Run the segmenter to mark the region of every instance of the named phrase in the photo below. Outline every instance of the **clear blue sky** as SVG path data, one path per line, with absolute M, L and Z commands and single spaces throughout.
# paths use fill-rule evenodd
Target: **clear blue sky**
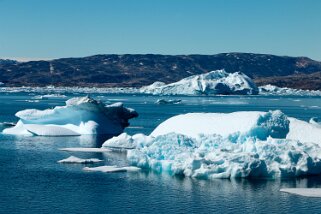
M 115 53 L 119 54 L 130 53 L 185 54 L 214 54 L 224 52 L 249 52 L 296 56 L 307 56 L 317 60 L 321 60 L 321 0 L 0 0 L 0 58 L 8 57 L 21 58 L 54 58 L 75 56 L 84 56 L 107 53 Z

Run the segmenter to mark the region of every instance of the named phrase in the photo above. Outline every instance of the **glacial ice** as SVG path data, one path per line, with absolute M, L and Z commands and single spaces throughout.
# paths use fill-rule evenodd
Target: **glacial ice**
M 309 121 L 309 123 L 316 125 L 316 126 L 320 126 L 321 128 L 321 120 L 320 122 L 319 118 L 315 117 L 312 117 Z
M 179 81 L 170 84 L 166 84 L 159 82 L 154 83 L 151 85 L 142 87 L 140 90 L 141 93 L 153 94 L 170 95 L 232 95 L 230 94 L 239 95 L 249 95 L 258 94 L 258 89 L 253 81 L 249 77 L 242 73 L 238 72 L 232 73 L 228 73 L 223 70 L 218 70 L 207 73 L 198 75 L 194 75 L 183 79 Z
M 269 84 L 268 85 L 262 86 L 259 87 L 259 94 L 262 95 L 269 95 L 288 96 L 321 96 L 321 91 L 317 90 L 310 90 L 296 89 L 284 87 L 280 87 Z
M 209 80 L 197 80 L 197 78 L 189 80 L 185 80 L 192 77 L 186 78 L 178 82 L 170 84 L 166 84 L 162 82 L 156 82 L 148 86 L 144 86 L 140 88 L 126 87 L 127 88 L 115 87 L 111 88 L 83 87 L 56 87 L 52 86 L 44 87 L 0 87 L 0 93 L 17 93 L 19 92 L 49 94 L 47 95 L 40 95 L 33 98 L 39 99 L 47 99 L 53 97 L 60 98 L 64 98 L 64 95 L 58 96 L 59 94 L 70 93 L 80 93 L 91 94 L 95 93 L 106 94 L 146 94 L 165 95 L 169 94 L 182 95 L 201 95 L 205 94 L 214 95 L 222 93 L 222 94 L 251 94 L 283 96 L 321 96 L 321 90 L 306 90 L 282 87 L 278 87 L 273 85 L 268 85 L 257 87 L 254 85 L 249 85 L 249 90 L 246 89 L 246 84 L 244 84 L 244 88 L 242 90 L 242 81 L 253 83 L 253 81 L 247 77 L 243 80 L 242 73 L 238 77 L 238 73 L 234 73 L 234 77 L 230 78 L 218 80 L 218 84 L 216 86 L 215 78 L 213 81 Z M 236 91 L 232 91 L 228 93 L 228 87 L 231 87 L 232 90 L 236 89 Z M 203 88 L 203 86 L 210 87 L 208 88 Z M 233 79 L 237 81 L 231 82 Z M 178 85 L 178 83 L 182 83 L 182 85 Z M 241 91 L 238 90 L 240 86 Z M 241 83 L 240 85 L 237 80 Z M 248 93 L 244 92 L 248 91 Z
M 226 137 L 235 138 L 239 136 L 252 136 L 264 140 L 269 136 L 277 138 L 285 137 L 289 128 L 289 121 L 286 116 L 280 111 L 261 112 L 255 111 L 249 112 L 235 112 L 227 114 L 223 113 L 191 113 L 179 115 L 170 118 L 159 125 L 150 135 L 155 137 L 173 132 L 195 138 L 197 138 L 199 134 L 203 134 L 207 135 L 216 134 Z
M 3 134 L 24 134 L 31 135 L 54 136 L 70 136 L 88 134 L 100 134 L 117 135 L 123 132 L 123 129 L 129 125 L 128 120 L 138 116 L 137 112 L 132 109 L 123 107 L 123 103 L 117 103 L 109 105 L 106 105 L 87 96 L 87 97 L 72 98 L 66 101 L 66 106 L 58 106 L 52 109 L 41 110 L 33 109 L 29 109 L 17 112 L 16 115 L 20 119 L 15 127 L 4 129 Z
M 84 159 L 73 156 L 71 156 L 65 159 L 61 159 L 63 160 L 58 161 L 58 163 L 66 163 L 75 164 L 73 163 L 82 164 L 88 164 L 93 163 L 102 162 L 102 160 L 96 158 Z
M 132 136 L 125 133 L 106 141 L 102 147 L 110 145 L 122 147 L 135 148 L 127 151 L 127 158 L 131 165 L 152 170 L 158 172 L 164 172 L 174 175 L 181 175 L 204 179 L 243 177 L 266 177 L 270 178 L 315 175 L 321 174 L 321 127 L 294 118 L 288 117 L 280 111 L 271 111 L 269 112 L 237 112 L 228 114 L 204 113 L 199 113 L 180 115 L 169 119 L 158 126 L 150 136 L 139 134 Z

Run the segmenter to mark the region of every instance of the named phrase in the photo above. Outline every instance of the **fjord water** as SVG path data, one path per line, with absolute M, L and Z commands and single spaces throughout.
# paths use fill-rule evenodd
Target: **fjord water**
M 126 166 L 126 155 L 122 153 L 82 153 L 58 151 L 64 147 L 99 147 L 104 140 L 104 136 L 56 137 L 32 137 L 0 135 L 0 200 L 0 213 L 171 213 L 243 213 L 247 212 L 262 213 L 301 213 L 305 212 L 320 213 L 321 205 L 319 198 L 308 198 L 279 192 L 279 188 L 294 187 L 321 187 L 321 177 L 315 177 L 280 180 L 217 179 L 212 181 L 178 177 L 144 171 L 136 173 L 114 173 L 86 172 L 82 170 L 84 165 L 66 164 L 58 164 L 57 161 L 73 155 L 83 158 L 98 158 L 105 161 L 101 163 L 93 164 L 87 166 L 111 165 Z M 130 134 L 141 133 L 148 134 L 159 124 L 173 115 L 191 112 L 227 112 L 256 110 L 263 111 L 280 109 L 287 115 L 308 121 L 312 117 L 321 117 L 321 99 L 316 97 L 234 96 L 202 97 L 166 97 L 135 95 L 111 95 L 93 94 L 92 96 L 107 103 L 122 102 L 127 106 L 136 109 L 140 115 L 135 119 L 130 121 L 132 125 L 124 131 Z M 67 98 L 52 98 L 37 101 L 33 98 L 35 94 L 29 95 L 25 93 L 7 94 L 2 93 L 0 97 L 1 101 L 0 110 L 0 122 L 16 122 L 17 118 L 13 115 L 18 111 L 29 108 L 44 109 L 64 104 L 65 100 L 75 95 L 66 94 Z M 158 105 L 154 102 L 159 98 L 172 99 L 182 99 L 182 103 L 175 105 Z

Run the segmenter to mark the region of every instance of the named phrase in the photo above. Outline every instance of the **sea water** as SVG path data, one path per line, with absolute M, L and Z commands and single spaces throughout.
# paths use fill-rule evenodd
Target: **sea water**
M 104 136 L 52 137 L 33 137 L 0 135 L 0 213 L 152 213 L 298 213 L 308 212 L 313 213 L 320 213 L 321 207 L 320 199 L 297 196 L 279 192 L 279 188 L 302 187 L 321 187 L 321 177 L 315 177 L 277 180 L 255 179 L 234 179 L 200 180 L 189 178 L 177 177 L 145 171 L 133 173 L 112 173 L 88 172 L 81 170 L 85 165 L 69 164 L 60 164 L 56 162 L 72 155 L 82 158 L 97 158 L 104 161 L 100 163 L 92 164 L 85 166 L 115 165 L 127 167 L 126 154 L 122 153 L 85 153 L 60 151 L 59 148 L 70 147 L 100 147 L 105 138 Z M 120 102 L 138 111 L 139 117 L 130 121 L 131 125 L 124 131 L 130 134 L 141 133 L 148 134 L 159 124 L 173 115 L 191 112 L 227 112 L 256 110 L 263 111 L 280 109 L 287 115 L 308 121 L 312 117 L 321 117 L 321 99 L 316 97 L 287 97 L 265 96 L 168 97 L 137 95 L 112 95 L 92 94 L 94 98 L 99 99 L 107 103 Z M 18 122 L 14 115 L 17 111 L 29 108 L 44 109 L 64 104 L 66 99 L 79 95 L 66 94 L 67 97 L 55 97 L 38 100 L 33 97 L 37 94 L 18 93 L 1 93 L 0 98 L 0 122 Z M 164 105 L 155 104 L 156 100 L 161 99 L 182 99 L 182 104 Z

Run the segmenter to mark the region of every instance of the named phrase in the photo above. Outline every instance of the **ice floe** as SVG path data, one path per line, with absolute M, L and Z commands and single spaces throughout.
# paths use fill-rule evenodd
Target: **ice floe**
M 62 148 L 58 149 L 61 151 L 74 152 L 95 152 L 99 153 L 104 152 L 110 152 L 113 150 L 106 148 L 90 148 L 78 147 L 74 147 L 72 148 Z
M 124 128 L 129 125 L 128 120 L 138 116 L 138 113 L 134 110 L 129 108 L 125 108 L 122 103 L 115 103 L 110 105 L 106 105 L 87 96 L 88 97 L 80 97 L 67 100 L 65 106 L 58 106 L 52 109 L 41 110 L 33 109 L 29 109 L 17 112 L 16 115 L 20 120 L 15 127 L 9 128 L 3 130 L 3 134 L 21 134 L 49 136 L 71 136 L 89 134 L 100 134 L 117 135 L 123 132 Z
M 137 172 L 141 170 L 140 168 L 132 166 L 119 167 L 115 166 L 100 166 L 98 167 L 84 167 L 83 170 L 88 171 L 92 171 L 108 173 L 119 172 Z
M 102 162 L 102 160 L 95 158 L 84 159 L 73 156 L 71 156 L 65 159 L 59 160 L 58 163 L 65 163 L 76 164 L 74 163 L 81 164 L 86 164 L 95 163 Z
M 282 192 L 298 195 L 308 197 L 321 197 L 321 188 L 284 188 L 279 190 Z

